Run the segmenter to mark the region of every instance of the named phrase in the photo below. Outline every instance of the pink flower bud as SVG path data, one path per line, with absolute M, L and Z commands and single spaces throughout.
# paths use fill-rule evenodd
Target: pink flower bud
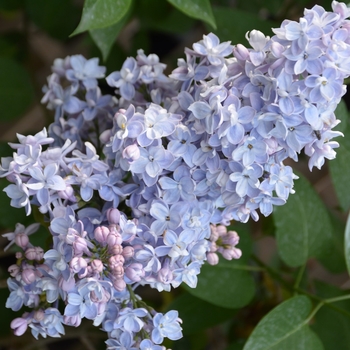
M 24 283 L 28 285 L 32 283 L 36 280 L 37 277 L 34 270 L 31 268 L 24 268 L 22 272 L 22 279 L 24 282 Z
M 16 277 L 19 274 L 20 270 L 19 266 L 18 266 L 14 264 L 12 265 L 8 268 L 8 271 L 12 277 Z
M 219 260 L 219 258 L 217 254 L 213 252 L 211 252 L 207 254 L 207 260 L 210 265 L 214 265 L 218 264 Z
M 127 259 L 133 257 L 134 255 L 134 248 L 131 246 L 127 246 L 123 248 L 122 255 Z
M 222 241 L 226 244 L 230 244 L 228 245 L 234 246 L 238 244 L 239 242 L 239 237 L 236 231 L 229 231 L 226 236 L 224 240 Z
M 34 312 L 34 316 L 33 318 L 37 321 L 39 322 L 43 320 L 45 316 L 45 312 L 44 314 L 43 310 L 39 309 L 41 310 L 37 310 Z
M 16 235 L 15 240 L 16 244 L 23 249 L 25 249 L 29 242 L 29 240 L 28 236 L 24 233 L 21 233 Z
M 110 249 L 111 254 L 115 255 L 119 255 L 122 254 L 123 250 L 123 248 L 121 244 L 117 244 L 113 246 Z
M 121 235 L 119 233 L 115 233 L 111 232 L 107 237 L 107 243 L 109 247 L 112 247 L 116 245 L 121 245 L 121 244 L 123 241 Z
M 215 253 L 218 249 L 216 242 L 210 242 L 210 252 L 214 253 L 214 251 Z
M 123 256 L 119 254 L 120 255 L 115 255 L 109 258 L 108 262 L 111 269 L 113 269 L 118 266 L 123 266 L 125 260 Z
M 102 273 L 100 272 L 102 272 L 104 267 L 102 261 L 98 259 L 94 259 L 90 264 L 91 267 L 94 272 Z
M 113 281 L 113 285 L 115 289 L 121 292 L 122 291 L 126 288 L 126 284 L 124 280 L 122 278 L 118 278 Z
M 224 258 L 228 260 L 237 259 L 241 258 L 242 252 L 240 249 L 236 248 L 232 247 L 234 248 L 226 249 L 223 251 L 221 253 Z
M 44 250 L 40 247 L 35 247 L 35 249 L 36 255 L 35 260 L 38 261 L 42 260 L 44 256 Z
M 87 247 L 87 243 L 85 239 L 81 237 L 77 237 L 73 244 L 74 251 L 75 255 L 77 255 L 81 256 L 84 252 L 88 254 L 89 254 L 89 251 Z
M 140 157 L 140 151 L 139 147 L 135 144 L 133 144 L 128 146 L 123 150 L 122 154 L 123 158 L 125 158 L 128 162 L 132 162 L 136 160 Z
M 18 259 L 20 259 L 24 256 L 23 255 L 21 252 L 16 252 L 15 256 L 17 260 Z
M 97 241 L 104 244 L 106 243 L 107 237 L 110 232 L 108 228 L 104 226 L 98 226 L 94 231 L 94 236 Z
M 227 230 L 226 226 L 222 225 L 218 225 L 217 227 L 217 231 L 219 235 L 219 236 L 223 236 L 226 235 L 227 231 Z
M 216 225 L 210 225 L 211 234 L 210 236 L 210 240 L 213 242 L 217 241 L 219 237 L 218 231 Z
M 14 330 L 14 334 L 17 336 L 20 336 L 24 334 L 28 326 L 27 321 L 26 319 L 22 318 L 16 318 L 11 322 L 10 327 Z
M 115 278 L 119 278 L 119 279 L 123 277 L 124 275 L 124 268 L 121 266 L 116 266 L 112 269 L 112 273 Z
M 35 248 L 33 247 L 29 247 L 31 248 L 27 248 L 25 252 L 25 257 L 29 260 L 35 260 L 36 256 Z
M 107 219 L 110 225 L 115 225 L 119 224 L 120 218 L 120 211 L 118 209 L 114 208 L 110 208 L 109 210 L 108 208 L 106 215 L 107 215 Z

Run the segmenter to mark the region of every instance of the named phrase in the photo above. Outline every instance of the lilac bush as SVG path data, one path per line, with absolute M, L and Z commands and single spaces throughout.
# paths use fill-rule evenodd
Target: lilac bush
M 345 91 L 344 79 L 350 75 L 350 11 L 345 4 L 332 1 L 333 12 L 327 12 L 318 4 L 306 12 L 299 22 L 285 20 L 271 39 L 255 29 L 246 34 L 250 47 L 222 42 L 212 32 L 186 51 L 169 77 L 164 74 L 165 67 L 154 54 L 147 55 L 140 49 L 136 58 L 128 57 L 121 69 L 108 75 L 106 81 L 115 95 L 102 94 L 98 79 L 104 78 L 106 69 L 95 58 L 88 60 L 80 55 L 55 60 L 42 100 L 54 113 L 54 123 L 34 136 L 17 135 L 19 143 L 10 145 L 14 151 L 12 157 L 2 158 L 0 173 L 12 183 L 4 189 L 13 207 L 25 209 L 28 216 L 36 205 L 50 230 L 53 245 L 46 251 L 33 245 L 28 236 L 38 229 L 39 223 L 28 227 L 18 224 L 14 232 L 5 234 L 10 243 L 18 245 L 17 263 L 9 268 L 8 284 L 10 293 L 6 306 L 17 312 L 24 306 L 32 310 L 13 320 L 11 327 L 17 335 L 22 335 L 29 326 L 34 337 L 57 337 L 64 333 L 64 325 L 78 327 L 84 317 L 106 332 L 108 349 L 166 349 L 161 345 L 165 337 L 174 340 L 182 338 L 181 319 L 176 311 L 159 313 L 144 302 L 136 293 L 137 286 L 148 285 L 159 291 L 168 291 L 184 283 L 195 289 L 201 267 L 206 261 L 214 266 L 219 260 L 218 253 L 228 260 L 241 258 L 238 233 L 226 229 L 232 220 L 243 222 L 272 214 L 273 207 L 284 205 L 293 191 L 293 182 L 298 178 L 284 161 L 289 158 L 297 161 L 302 149 L 309 158 L 309 168 L 321 168 L 326 159 L 334 159 L 338 143 L 332 139 L 343 134 L 332 130 L 338 123 L 334 111 Z

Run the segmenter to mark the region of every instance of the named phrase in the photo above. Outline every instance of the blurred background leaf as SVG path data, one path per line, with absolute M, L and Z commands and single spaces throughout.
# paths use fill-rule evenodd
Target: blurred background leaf
M 328 249 L 331 241 L 332 233 L 332 227 L 328 213 L 323 203 L 309 182 L 301 175 L 297 175 L 301 178 L 295 180 L 294 185 L 295 193 L 289 197 L 286 204 L 275 208 L 273 216 L 276 227 L 276 235 L 279 254 L 284 261 L 290 266 L 295 267 L 303 265 L 311 257 L 321 257 Z
M 27 110 L 32 104 L 34 96 L 34 90 L 30 76 L 24 68 L 14 60 L 6 58 L 0 57 L 0 121 L 8 121 L 19 116 Z

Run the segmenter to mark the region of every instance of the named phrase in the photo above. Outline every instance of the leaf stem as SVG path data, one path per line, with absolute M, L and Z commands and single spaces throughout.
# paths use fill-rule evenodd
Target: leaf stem
M 262 262 L 256 255 L 252 255 L 252 259 L 260 266 L 265 268 L 265 269 L 270 275 L 273 278 L 283 285 L 283 287 L 292 293 L 296 292 L 307 296 L 315 301 L 318 301 L 320 306 L 315 307 L 316 313 L 320 307 L 324 305 L 338 312 L 350 317 L 350 312 L 347 311 L 332 304 L 333 303 L 341 300 L 350 299 L 350 295 L 337 297 L 328 299 L 324 299 L 318 296 L 300 288 L 292 285 L 283 279 L 278 271 Z
M 345 295 L 337 297 L 326 299 L 325 298 L 325 303 L 332 303 L 344 300 L 350 299 L 350 294 L 346 294 L 348 295 Z
M 303 264 L 305 265 L 301 266 L 298 272 L 296 280 L 294 284 L 294 288 L 298 288 L 302 279 L 304 272 L 305 272 L 306 264 Z

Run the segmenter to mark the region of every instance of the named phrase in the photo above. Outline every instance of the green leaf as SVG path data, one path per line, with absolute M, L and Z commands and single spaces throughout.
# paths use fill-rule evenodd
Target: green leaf
M 332 182 L 340 205 L 343 211 L 347 212 L 350 208 L 350 189 L 348 185 L 350 170 L 350 133 L 349 114 L 344 102 L 342 102 L 335 111 L 337 118 L 341 120 L 341 123 L 335 128 L 344 133 L 344 137 L 340 137 L 336 139 L 340 146 L 336 151 L 337 153 L 336 159 L 334 159 L 329 162 L 329 166 Z
M 214 32 L 219 37 L 221 41 L 230 41 L 235 44 L 241 43 L 246 46 L 249 45 L 245 37 L 246 33 L 254 29 L 260 30 L 266 35 L 272 35 L 272 31 L 271 28 L 276 27 L 280 27 L 278 23 L 268 20 L 259 18 L 257 14 L 250 13 L 245 11 L 223 7 L 215 7 L 213 10 L 214 15 L 217 20 L 217 28 Z
M 248 234 L 245 234 L 239 227 L 235 225 L 229 229 L 236 229 L 240 237 L 240 243 L 238 246 L 243 252 L 241 259 L 228 261 L 222 258 L 218 265 L 212 266 L 208 264 L 203 265 L 199 274 L 197 287 L 193 289 L 189 287 L 183 286 L 189 293 L 208 302 L 220 307 L 234 309 L 242 307 L 248 304 L 253 298 L 255 291 L 255 286 L 253 277 L 250 271 L 251 266 L 246 264 L 251 251 L 251 242 Z
M 79 23 L 80 9 L 70 0 L 49 0 L 51 1 L 43 0 L 25 0 L 27 14 L 34 23 L 37 26 L 48 33 L 52 37 L 60 40 L 64 40 L 68 39 L 69 35 Z
M 166 0 L 170 3 L 175 7 L 190 17 L 201 20 L 207 23 L 215 29 L 216 29 L 216 25 L 215 18 L 213 14 L 209 0 L 190 0 L 192 1 L 184 0 Z
M 34 89 L 31 82 L 30 77 L 26 70 L 23 67 L 13 60 L 6 58 L 0 57 L 0 121 L 9 121 L 19 116 L 26 111 L 33 101 L 34 95 Z
M 319 350 L 323 349 L 322 343 L 314 332 L 310 330 L 307 324 L 312 307 L 310 300 L 304 296 L 297 296 L 280 304 L 266 315 L 258 324 L 250 336 L 243 350 L 289 350 L 293 349 L 304 350 Z
M 85 2 L 82 15 L 81 20 L 78 26 L 72 34 L 73 35 L 78 34 L 87 30 L 109 27 L 115 24 L 121 20 L 126 14 L 133 0 L 85 0 Z
M 349 114 L 347 106 L 343 99 L 341 100 L 336 109 L 335 112 L 336 118 L 341 121 L 340 122 L 333 130 L 342 131 L 340 132 L 345 132 L 345 131 L 349 125 Z
M 350 212 L 348 215 L 345 231 L 345 240 L 344 244 L 345 256 L 346 263 L 348 272 L 350 273 Z
M 332 239 L 332 227 L 329 216 L 324 204 L 310 184 L 301 174 L 299 179 L 295 181 L 295 193 L 290 195 L 286 204 L 280 207 L 275 208 L 273 216 L 276 227 L 276 234 L 278 250 L 280 255 L 284 262 L 290 266 L 295 267 L 303 265 L 311 257 L 320 257 L 327 251 Z
M 344 252 L 344 241 L 345 223 L 341 220 L 337 216 L 330 214 L 330 216 L 332 227 L 332 241 L 329 247 L 329 250 L 322 255 L 317 258 L 322 264 L 325 267 L 332 273 L 341 273 L 347 270 Z
M 231 309 L 226 309 L 212 304 L 195 297 L 188 293 L 183 293 L 166 308 L 169 310 L 176 310 L 179 312 L 179 316 L 183 322 L 182 326 L 184 334 L 193 334 L 197 332 L 221 323 L 233 316 L 235 312 Z M 210 317 L 206 316 L 210 315 Z
M 125 24 L 126 20 L 126 15 L 122 20 L 111 26 L 103 28 L 95 29 L 90 30 L 89 32 L 93 40 L 102 53 L 103 59 L 105 62 L 108 57 L 112 47 L 116 40 L 118 36 L 120 31 Z
M 311 327 L 318 335 L 324 346 L 325 350 L 334 350 L 336 344 L 341 344 L 341 350 L 350 350 L 350 318 L 349 316 L 331 308 L 326 305 L 317 312 Z M 324 298 L 331 298 L 345 295 L 344 291 L 340 290 L 333 286 L 317 281 L 313 281 L 318 295 Z M 343 300 L 333 304 L 334 306 L 350 313 L 350 306 L 348 300 Z

